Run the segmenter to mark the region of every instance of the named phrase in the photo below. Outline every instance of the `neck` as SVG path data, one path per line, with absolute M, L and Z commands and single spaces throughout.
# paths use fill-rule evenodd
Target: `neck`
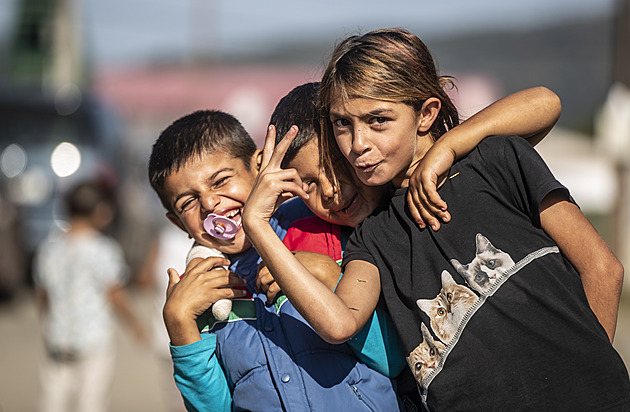
M 95 229 L 92 223 L 87 219 L 79 218 L 75 218 L 71 220 L 69 233 L 75 234 L 90 231 Z

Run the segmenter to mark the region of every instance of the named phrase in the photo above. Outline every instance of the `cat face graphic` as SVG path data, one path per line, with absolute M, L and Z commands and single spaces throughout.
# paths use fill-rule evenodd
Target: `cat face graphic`
M 493 246 L 491 242 L 481 234 L 476 234 L 476 256 L 469 264 L 465 265 L 461 264 L 457 259 L 452 259 L 450 262 L 456 270 L 466 281 L 473 289 L 481 293 L 487 292 L 496 281 L 504 272 L 515 264 L 510 255 Z
M 424 386 L 426 384 L 426 380 L 429 374 L 434 371 L 437 366 L 440 357 L 445 348 L 444 344 L 437 340 L 435 340 L 424 323 L 421 323 L 421 331 L 423 340 L 410 354 L 407 358 L 408 363 L 411 368 L 417 382 Z
M 445 343 L 450 342 L 462 320 L 466 312 L 477 300 L 476 294 L 466 287 L 455 282 L 448 271 L 443 271 L 441 275 L 442 288 L 436 297 L 432 299 L 418 299 L 416 302 L 417 306 L 428 316 L 431 322 L 431 327 L 433 331 L 440 340 Z

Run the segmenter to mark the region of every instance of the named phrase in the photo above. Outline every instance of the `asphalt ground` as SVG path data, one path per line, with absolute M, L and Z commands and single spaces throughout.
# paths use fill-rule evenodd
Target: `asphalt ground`
M 0 306 L 0 412 L 36 412 L 40 389 L 39 376 L 39 361 L 42 351 L 42 343 L 40 333 L 40 326 L 33 296 L 30 291 L 26 291 L 10 303 Z M 117 330 L 117 356 L 115 376 L 111 392 L 110 412 L 170 412 L 162 381 L 164 374 L 157 356 L 149 348 L 137 345 L 123 327 L 119 326 Z M 630 293 L 626 292 L 621 304 L 615 346 L 628 367 L 630 363 Z M 146 319 L 150 318 L 153 308 L 151 294 L 135 291 L 132 295 L 137 312 Z

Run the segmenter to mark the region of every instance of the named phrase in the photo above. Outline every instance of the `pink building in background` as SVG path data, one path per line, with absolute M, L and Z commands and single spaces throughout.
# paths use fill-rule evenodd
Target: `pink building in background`
M 161 130 L 177 118 L 198 109 L 220 109 L 235 115 L 242 123 L 259 145 L 263 144 L 266 126 L 273 110 L 279 99 L 294 87 L 305 82 L 318 80 L 321 74 L 316 68 L 301 66 L 277 66 L 248 64 L 240 66 L 161 66 L 103 71 L 96 76 L 95 85 L 96 92 L 118 111 L 126 121 L 131 123 L 154 124 Z

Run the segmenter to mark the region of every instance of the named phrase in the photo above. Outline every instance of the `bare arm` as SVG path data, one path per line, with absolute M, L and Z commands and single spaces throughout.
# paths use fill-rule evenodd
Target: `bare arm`
M 37 308 L 40 315 L 40 316 L 44 314 L 48 309 L 49 302 L 48 298 L 48 294 L 45 289 L 39 286 L 35 286 L 35 296 Z
M 412 215 L 420 227 L 424 228 L 427 224 L 435 230 L 439 229 L 441 220 L 446 223 L 451 220 L 446 205 L 437 192 L 437 187 L 442 185 L 448 171 L 456 159 L 471 152 L 484 138 L 494 135 L 518 135 L 526 139 L 534 146 L 546 136 L 556 123 L 561 113 L 561 101 L 555 93 L 544 87 L 535 87 L 508 95 L 485 108 L 442 136 L 426 154 L 412 175 L 408 195 L 408 202 Z
M 540 214 L 542 227 L 557 244 L 562 252 L 572 264 L 580 275 L 587 298 L 593 311 L 606 331 L 612 343 L 615 334 L 620 296 L 623 283 L 624 270 L 622 265 L 595 229 L 577 206 L 569 202 L 561 191 L 554 191 L 545 197 L 541 203 Z
M 311 273 L 314 276 L 328 287 L 331 291 L 335 290 L 341 274 L 341 268 L 334 259 L 327 255 L 319 253 L 307 251 L 292 251 L 295 258 L 303 264 Z M 267 295 L 267 300 L 272 301 L 276 295 L 281 290 L 263 260 L 259 266 L 256 281 L 256 286 L 257 290 L 262 291 Z
M 299 177 L 294 169 L 281 169 L 280 164 L 288 146 L 296 134 L 296 130 L 290 131 L 274 149 L 275 133 L 274 129 L 270 128 L 265 145 L 261 170 L 243 210 L 243 227 L 248 237 L 264 261 L 280 287 L 295 307 L 323 339 L 331 343 L 341 343 L 353 336 L 370 317 L 376 306 L 380 290 L 378 272 L 374 266 L 361 262 L 351 262 L 348 266 L 335 294 L 329 287 L 317 279 L 287 248 L 277 236 L 269 224 L 269 220 L 275 209 L 278 199 L 289 195 L 307 197 Z M 360 282 L 354 274 L 356 269 L 365 269 Z
M 111 286 L 108 291 L 108 297 L 115 309 L 117 313 L 123 320 L 130 329 L 137 341 L 143 343 L 147 343 L 147 337 L 144 328 L 135 315 L 127 293 L 124 287 L 121 285 L 116 284 Z

